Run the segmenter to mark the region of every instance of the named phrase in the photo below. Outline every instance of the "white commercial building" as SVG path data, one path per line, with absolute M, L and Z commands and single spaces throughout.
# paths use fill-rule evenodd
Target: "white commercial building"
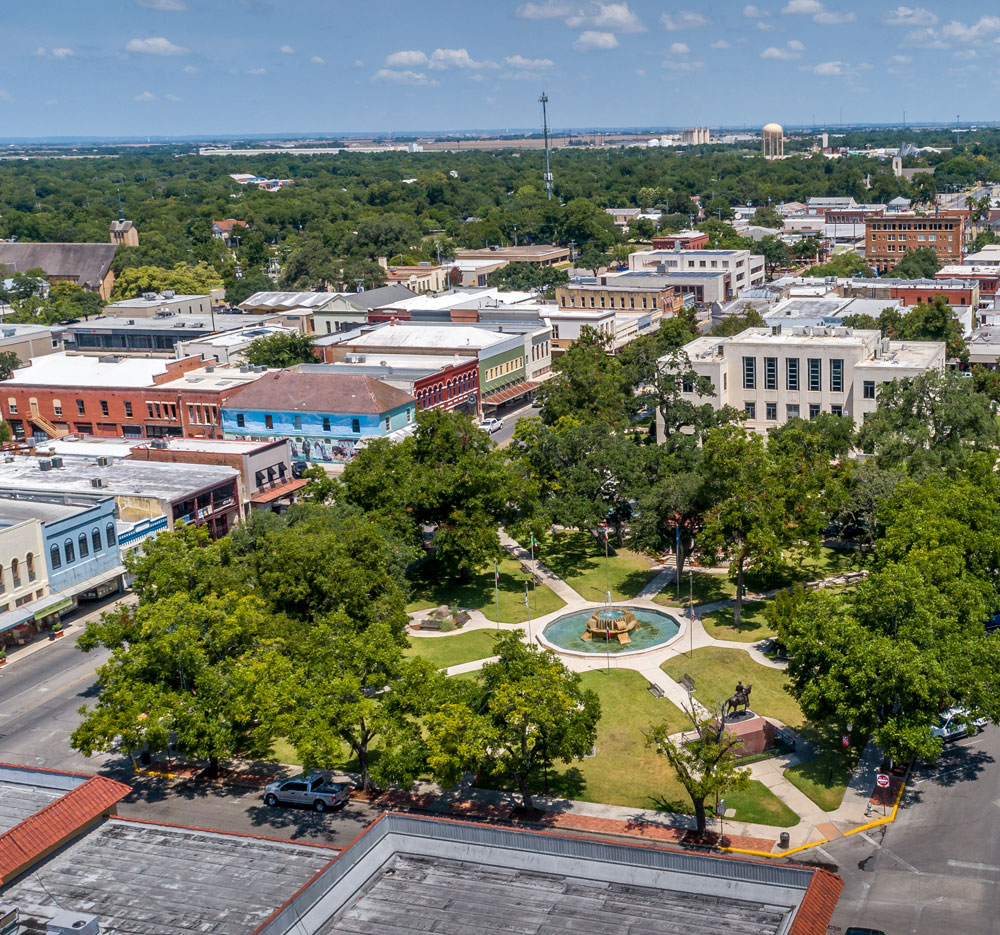
M 629 269 L 633 272 L 728 272 L 731 278 L 729 292 L 735 294 L 764 282 L 765 276 L 764 256 L 753 254 L 748 250 L 716 250 L 698 249 L 694 250 L 657 250 L 632 252 L 629 258 Z
M 684 346 L 692 371 L 710 380 L 715 392 L 709 396 L 698 396 L 693 385 L 686 386 L 682 397 L 696 404 L 710 403 L 716 410 L 728 405 L 744 413 L 747 427 L 763 433 L 794 418 L 813 418 L 823 412 L 846 416 L 860 424 L 868 413 L 876 408 L 880 385 L 902 377 L 914 377 L 928 370 L 944 368 L 946 345 L 942 342 L 899 342 L 882 339 L 878 330 L 856 330 L 844 327 L 772 327 L 748 329 L 731 338 L 702 336 Z M 663 439 L 662 422 L 658 419 L 658 435 Z

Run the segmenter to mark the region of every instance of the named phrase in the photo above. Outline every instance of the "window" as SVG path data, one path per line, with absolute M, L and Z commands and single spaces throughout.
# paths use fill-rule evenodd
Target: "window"
M 11 397 L 8 400 L 8 406 L 10 414 L 17 414 L 17 402 L 15 398 Z
M 693 382 L 689 378 L 685 377 L 682 380 L 682 393 L 693 393 L 694 389 Z
M 821 359 L 808 358 L 808 390 L 811 392 L 817 392 L 821 391 L 821 375 L 822 363 Z
M 78 537 L 78 549 L 80 558 L 86 558 L 89 554 L 89 548 L 86 535 L 85 533 L 80 533 Z
M 64 545 L 64 550 L 66 562 L 68 564 L 75 562 L 75 554 L 74 545 L 71 539 L 66 539 Z
M 53 413 L 55 417 L 61 417 L 63 413 L 62 407 L 61 400 L 57 399 L 53 399 Z
M 237 427 L 244 428 L 245 426 L 245 415 L 242 413 L 236 413 L 236 419 Z
M 386 433 L 390 431 L 390 418 L 388 415 L 385 419 L 385 423 L 384 424 Z
M 32 552 L 28 552 L 26 556 L 26 568 L 29 581 L 35 581 L 34 557 Z
M 863 399 L 875 399 L 876 394 L 875 391 L 875 381 L 863 381 Z
M 820 404 L 809 404 L 809 418 L 813 419 L 817 418 L 820 413 L 821 409 Z
M 786 389 L 795 391 L 799 390 L 799 358 L 786 358 Z
M 843 391 L 843 359 L 834 359 L 830 361 L 830 391 L 838 393 Z
M 356 434 L 360 434 L 360 420 L 357 418 L 352 418 L 351 423 L 351 429 L 352 433 Z
M 101 415 L 105 417 L 109 417 L 109 408 L 107 400 L 101 400 L 100 403 Z
M 271 414 L 265 414 L 264 420 L 265 422 L 265 428 L 269 429 L 273 429 L 273 418 Z
M 831 414 L 839 417 L 843 415 L 843 407 L 840 405 L 831 405 Z
M 406 410 L 406 414 L 407 422 L 408 424 L 412 422 L 412 410 L 408 407 Z
M 753 357 L 743 357 L 743 389 L 756 389 L 756 359 Z
M 297 415 L 293 417 L 293 425 L 296 430 L 300 430 L 302 427 L 302 421 L 301 417 Z
M 76 399 L 76 403 L 78 415 L 85 415 L 86 413 L 84 400 L 80 399 Z
M 777 358 L 771 357 L 764 358 L 765 368 L 765 377 L 764 388 L 767 390 L 777 390 L 777 373 L 778 367 Z
M 126 418 L 133 418 L 133 409 L 131 401 L 124 401 L 124 410 Z
M 147 412 L 148 418 L 152 419 L 154 415 L 153 404 L 148 402 L 146 404 L 147 408 Z
M 91 538 L 92 547 L 95 554 L 99 553 L 102 550 L 100 530 L 96 527 L 92 529 Z
M 745 415 L 748 420 L 754 420 L 756 417 L 755 413 L 756 411 L 755 403 L 751 402 L 745 402 L 744 409 Z
M 62 561 L 60 550 L 58 544 L 53 544 L 50 548 L 50 563 L 53 569 L 57 569 L 61 567 Z
M 117 537 L 114 523 L 110 522 L 106 524 L 105 535 L 105 539 L 107 548 L 113 548 L 117 543 Z
M 799 418 L 800 412 L 799 404 L 788 404 L 786 407 L 786 419 Z
M 322 427 L 324 432 L 331 432 L 331 418 L 325 415 L 322 419 Z
M 766 405 L 766 420 L 771 421 L 777 421 L 777 404 L 773 402 L 768 402 Z
M 18 559 L 14 558 L 11 561 L 11 574 L 14 587 L 18 587 L 21 583 L 19 565 Z

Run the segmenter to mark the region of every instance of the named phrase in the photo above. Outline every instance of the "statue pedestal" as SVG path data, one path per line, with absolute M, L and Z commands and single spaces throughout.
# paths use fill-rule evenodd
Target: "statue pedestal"
M 726 732 L 740 740 L 740 746 L 735 749 L 737 756 L 747 756 L 762 753 L 769 749 L 773 748 L 775 741 L 775 729 L 773 725 L 762 717 L 751 713 L 749 717 L 742 718 L 735 720 L 727 720 L 725 727 Z

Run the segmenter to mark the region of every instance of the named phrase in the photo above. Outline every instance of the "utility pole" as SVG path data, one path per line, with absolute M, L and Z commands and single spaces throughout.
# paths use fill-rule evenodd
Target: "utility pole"
M 552 195 L 553 176 L 550 169 L 549 137 L 547 121 L 547 107 L 548 99 L 547 95 L 544 91 L 539 99 L 543 110 L 543 126 L 545 157 L 545 166 L 544 181 L 547 194 L 547 199 L 551 201 Z

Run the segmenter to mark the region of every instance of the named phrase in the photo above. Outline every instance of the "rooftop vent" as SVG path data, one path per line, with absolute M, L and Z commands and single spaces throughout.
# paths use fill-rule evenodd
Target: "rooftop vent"
M 168 299 L 173 299 L 176 294 L 174 290 L 163 290 L 162 294 L 163 298 Z
M 119 362 L 119 357 L 112 355 L 106 355 L 98 358 L 99 363 L 106 364 L 115 364 Z
M 38 466 L 41 471 L 48 471 L 52 470 L 53 465 L 51 459 L 42 459 L 38 461 Z
M 91 479 L 91 488 L 103 488 L 107 487 L 107 479 L 103 477 L 96 477 Z
M 163 438 L 157 438 L 150 441 L 150 448 L 161 449 L 168 449 L 168 443 L 167 439 Z
M 782 327 L 780 323 L 779 324 L 775 324 L 771 326 L 771 336 L 777 336 L 781 335 L 782 331 Z
M 100 935 L 100 929 L 98 917 L 94 915 L 69 911 L 57 913 L 46 925 L 46 935 Z
M 112 458 L 106 455 L 102 455 L 97 457 L 96 462 L 98 466 L 106 467 L 112 465 Z
M 153 292 L 146 292 L 142 294 L 142 299 L 149 301 L 153 301 L 157 299 L 157 293 Z
M 63 467 L 63 458 L 60 456 L 56 456 L 50 458 L 51 467 L 54 469 Z

